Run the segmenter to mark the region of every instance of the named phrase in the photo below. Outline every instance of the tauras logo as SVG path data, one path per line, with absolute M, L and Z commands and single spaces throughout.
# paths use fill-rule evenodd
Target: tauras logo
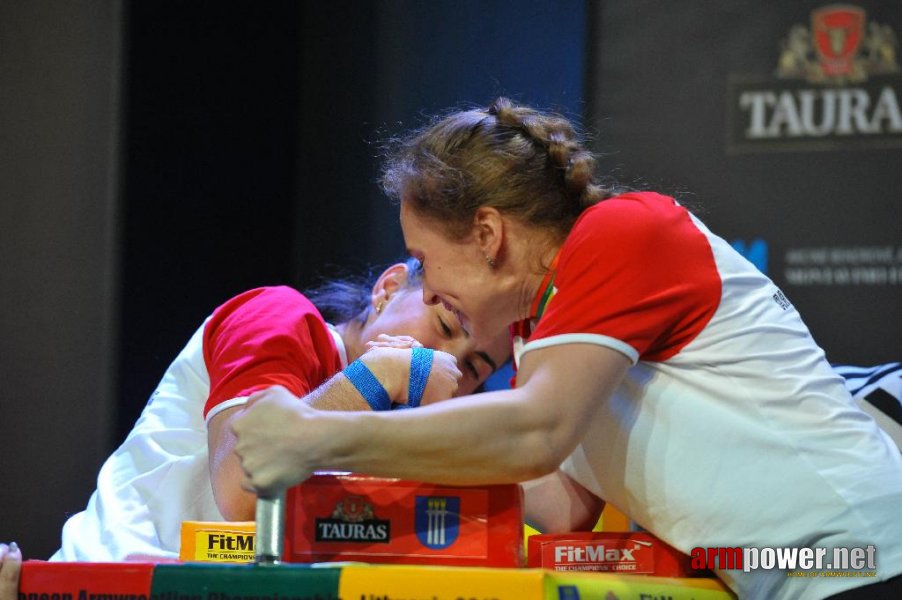
M 315 518 L 315 541 L 351 542 L 368 543 L 388 543 L 391 537 L 390 530 L 390 521 L 378 519 L 374 513 L 373 506 L 360 496 L 349 496 L 336 504 L 335 508 L 329 518 Z
M 862 88 L 841 89 L 755 90 L 741 92 L 739 96 L 739 106 L 746 116 L 745 137 L 750 140 L 787 138 L 791 139 L 839 136 L 894 134 L 902 133 L 902 120 L 897 93 L 893 87 L 884 86 L 874 93 Z
M 374 542 L 388 543 L 390 537 L 390 523 L 386 521 L 379 521 L 359 523 L 349 523 L 337 522 L 327 519 L 316 519 L 316 541 Z
M 764 150 L 802 150 L 846 148 L 850 146 L 871 147 L 902 146 L 902 111 L 899 103 L 902 81 L 896 56 L 897 38 L 890 25 L 867 21 L 866 12 L 860 7 L 848 5 L 830 5 L 812 11 L 810 26 L 793 25 L 782 43 L 773 77 L 732 76 L 729 87 L 729 149 L 733 151 Z

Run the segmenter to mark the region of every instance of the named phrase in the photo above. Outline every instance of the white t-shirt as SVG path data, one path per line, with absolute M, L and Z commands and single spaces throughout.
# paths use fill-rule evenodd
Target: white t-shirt
M 251 393 L 279 383 L 301 398 L 347 364 L 341 337 L 323 321 L 318 312 L 303 295 L 285 286 L 252 290 L 237 296 L 214 311 L 171 364 L 125 442 L 103 463 L 95 489 L 85 510 L 72 516 L 63 527 L 61 548 L 49 559 L 56 561 L 104 561 L 177 559 L 179 555 L 181 521 L 224 521 L 214 499 L 209 470 L 206 421 L 225 408 L 244 404 Z
M 617 506 L 642 527 L 687 554 L 696 547 L 877 547 L 877 578 L 789 577 L 781 570 L 717 570 L 717 574 L 742 598 L 820 598 L 902 573 L 902 463 L 899 452 L 869 416 L 852 403 L 842 380 L 831 368 L 793 306 L 780 290 L 724 241 L 713 234 L 672 199 L 652 193 L 631 193 L 602 202 L 583 213 L 562 247 L 554 280 L 554 294 L 520 353 L 558 344 L 584 343 L 602 345 L 627 355 L 634 363 L 617 392 L 595 412 L 586 435 L 561 468 L 589 490 Z

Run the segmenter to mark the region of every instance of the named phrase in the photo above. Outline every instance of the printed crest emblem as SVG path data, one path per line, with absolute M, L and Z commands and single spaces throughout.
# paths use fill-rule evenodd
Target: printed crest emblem
M 804 79 L 812 83 L 837 84 L 866 81 L 870 75 L 898 73 L 897 51 L 898 41 L 895 33 L 890 26 L 872 21 L 868 23 L 865 9 L 851 5 L 829 5 L 811 11 L 810 29 L 800 24 L 794 25 L 782 42 L 776 73 L 778 77 L 786 79 Z
M 854 60 L 861 43 L 864 31 L 865 10 L 854 6 L 829 6 L 812 11 L 811 21 L 815 47 L 821 59 L 821 66 L 825 75 L 829 77 L 852 77 L 855 65 Z
M 339 519 L 345 522 L 359 522 L 374 519 L 374 511 L 372 505 L 359 496 L 349 496 L 337 503 L 332 515 L 332 519 Z
M 415 500 L 415 528 L 419 542 L 430 549 L 441 549 L 449 547 L 457 540 L 459 533 L 460 497 L 436 496 L 417 496 Z

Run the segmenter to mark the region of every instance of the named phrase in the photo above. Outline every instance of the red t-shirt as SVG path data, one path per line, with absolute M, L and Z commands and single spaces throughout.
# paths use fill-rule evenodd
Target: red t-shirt
M 633 360 L 662 361 L 675 355 L 702 331 L 719 306 L 722 284 L 709 242 L 692 221 L 688 212 L 671 198 L 653 193 L 635 192 L 608 199 L 586 210 L 576 223 L 561 249 L 554 284 L 556 291 L 528 341 L 564 335 L 598 335 L 621 341 L 628 347 L 617 347 Z
M 210 380 L 210 393 L 204 408 L 204 418 L 216 406 L 234 398 L 245 397 L 254 392 L 275 385 L 282 385 L 299 397 L 303 397 L 341 369 L 341 361 L 330 331 L 318 311 L 308 299 L 292 288 L 281 286 L 254 289 L 238 295 L 216 309 L 205 326 L 203 338 L 203 356 Z

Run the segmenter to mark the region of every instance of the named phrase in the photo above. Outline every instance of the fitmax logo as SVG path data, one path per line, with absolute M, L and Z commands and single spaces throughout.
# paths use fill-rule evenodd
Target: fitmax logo
M 607 548 L 603 545 L 590 546 L 581 547 L 571 546 L 555 547 L 555 562 L 560 563 L 565 561 L 571 563 L 590 562 L 594 563 L 607 561 L 611 562 L 620 561 L 635 561 L 636 559 L 634 555 L 635 549 L 629 549 Z
M 254 551 L 254 535 L 237 535 L 211 534 L 208 538 L 208 550 Z

